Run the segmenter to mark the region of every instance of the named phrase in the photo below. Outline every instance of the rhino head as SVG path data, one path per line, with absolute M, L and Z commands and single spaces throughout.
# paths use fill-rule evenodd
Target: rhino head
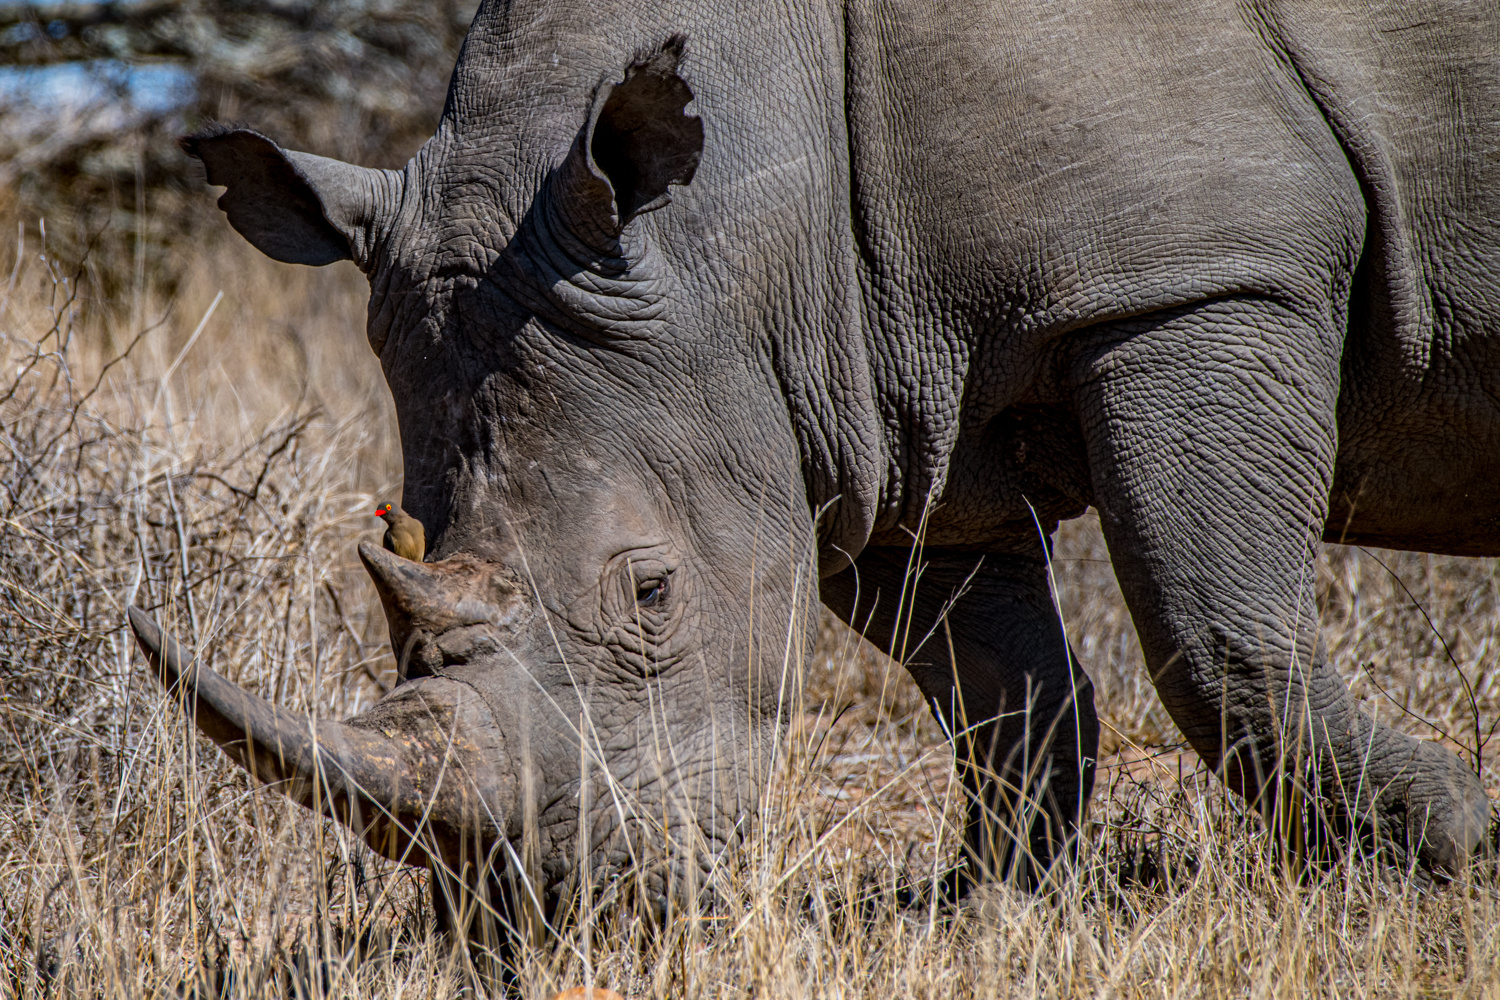
M 370 279 L 368 334 L 395 400 L 404 458 L 404 507 L 425 524 L 429 553 L 420 565 L 365 544 L 361 550 L 386 612 L 404 681 L 369 713 L 339 725 L 310 725 L 185 662 L 185 655 L 142 616 L 136 630 L 164 678 L 192 695 L 199 727 L 260 776 L 349 823 L 389 857 L 500 869 L 530 851 L 538 890 L 555 895 L 584 867 L 618 869 L 673 843 L 680 854 L 660 877 L 695 877 L 744 829 L 785 712 L 786 664 L 810 643 L 817 616 L 804 613 L 819 572 L 842 568 L 865 541 L 874 512 L 875 415 L 850 405 L 836 416 L 815 399 L 867 399 L 849 230 L 840 85 L 793 34 L 774 33 L 740 62 L 729 52 L 693 65 L 683 38 L 645 25 L 584 32 L 582 11 L 486 4 L 467 38 L 437 133 L 401 171 L 373 170 L 283 148 L 252 129 L 216 127 L 182 141 L 225 192 L 218 203 L 235 229 L 273 259 L 313 265 L 352 259 Z

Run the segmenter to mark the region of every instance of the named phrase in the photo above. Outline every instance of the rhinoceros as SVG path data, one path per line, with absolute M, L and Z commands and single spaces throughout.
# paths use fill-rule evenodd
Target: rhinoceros
M 790 707 L 789 667 L 814 639 L 814 596 L 901 658 L 952 736 L 971 806 L 964 877 L 1039 882 L 1070 852 L 1093 781 L 1099 729 L 1089 678 L 1071 653 L 1048 589 L 1049 540 L 1059 522 L 1095 507 L 1157 691 L 1188 742 L 1220 777 L 1304 852 L 1372 848 L 1439 874 L 1460 868 L 1481 839 L 1490 806 L 1478 778 L 1441 744 L 1413 739 L 1360 710 L 1319 642 L 1313 564 L 1321 539 L 1465 555 L 1500 554 L 1500 6 L 1451 0 L 977 0 L 969 3 L 494 0 L 481 5 L 463 47 L 436 133 L 401 170 L 370 169 L 284 148 L 250 127 L 215 126 L 187 139 L 233 228 L 273 259 L 310 266 L 351 259 L 369 278 L 368 336 L 395 401 L 404 460 L 404 506 L 427 527 L 426 562 L 360 547 L 386 612 L 403 682 L 365 715 L 312 725 L 198 667 L 143 614 L 132 619 L 153 663 L 189 700 L 201 730 L 257 775 L 350 824 L 386 856 L 439 866 L 464 885 L 514 884 L 546 911 L 593 874 L 644 866 L 654 900 L 700 885 L 744 831 Z

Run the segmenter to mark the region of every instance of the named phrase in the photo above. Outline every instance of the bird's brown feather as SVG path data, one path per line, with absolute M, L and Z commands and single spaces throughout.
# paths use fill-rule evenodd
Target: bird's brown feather
M 379 515 L 387 522 L 388 527 L 384 534 L 382 542 L 384 548 L 404 558 L 419 562 L 423 560 L 425 553 L 425 531 L 421 522 L 405 513 L 401 508 L 394 506 Z

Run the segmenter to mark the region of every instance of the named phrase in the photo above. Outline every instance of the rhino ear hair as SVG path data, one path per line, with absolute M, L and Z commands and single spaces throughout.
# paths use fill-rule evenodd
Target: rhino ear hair
M 401 174 L 394 171 L 374 170 L 315 155 L 285 150 L 263 134 L 247 128 L 216 126 L 178 140 L 179 147 L 205 165 L 208 183 L 227 187 L 218 204 L 235 230 L 268 256 L 280 261 L 318 266 L 352 258 L 365 270 L 372 250 L 383 229 L 383 222 L 399 194 Z
M 642 54 L 626 68 L 623 82 L 602 85 L 596 94 L 587 124 L 574 151 L 585 161 L 593 180 L 607 185 L 614 231 L 622 230 L 634 217 L 665 207 L 671 201 L 669 186 L 689 184 L 703 154 L 704 129 L 701 118 L 683 113 L 694 94 L 678 72 L 685 45 L 684 36 L 674 35 L 658 49 Z

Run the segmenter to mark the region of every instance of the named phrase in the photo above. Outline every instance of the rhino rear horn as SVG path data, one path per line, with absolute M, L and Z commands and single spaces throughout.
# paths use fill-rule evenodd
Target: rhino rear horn
M 517 626 L 527 615 L 530 605 L 526 588 L 502 565 L 462 553 L 434 563 L 419 563 L 400 557 L 366 540 L 358 546 L 359 555 L 377 590 L 386 613 L 394 649 L 399 656 L 414 632 L 435 636 L 452 629 L 486 625 L 508 630 Z

